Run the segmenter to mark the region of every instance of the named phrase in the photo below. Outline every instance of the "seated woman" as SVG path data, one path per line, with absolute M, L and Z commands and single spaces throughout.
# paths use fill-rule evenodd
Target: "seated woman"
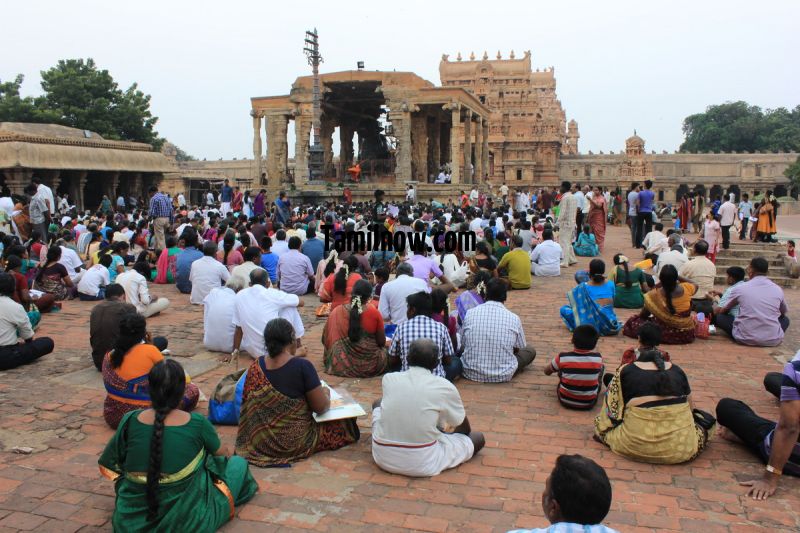
M 473 272 L 477 272 L 481 270 L 488 271 L 495 277 L 497 277 L 497 272 L 496 270 L 497 262 L 492 255 L 492 251 L 488 242 L 489 241 L 479 241 L 476 246 L 476 251 L 470 261 L 470 267 Z
M 368 281 L 362 279 L 355 283 L 350 304 L 342 305 L 333 310 L 328 318 L 322 334 L 322 340 L 324 347 L 324 363 L 326 372 L 333 375 L 345 377 L 371 377 L 382 374 L 386 371 L 388 360 L 383 318 L 372 300 L 372 287 Z
M 31 321 L 31 327 L 36 327 L 41 318 L 41 313 L 49 312 L 53 307 L 55 303 L 55 297 L 51 294 L 42 294 L 35 298 L 29 291 L 26 277 L 21 272 L 23 261 L 21 258 L 15 255 L 10 255 L 6 262 L 6 271 L 14 277 L 15 281 L 15 289 L 12 299 L 24 307 Z
M 437 287 L 431 291 L 432 312 L 431 317 L 434 321 L 443 324 L 448 330 L 453 348 L 455 353 L 459 353 L 457 338 L 457 321 L 455 316 L 451 316 L 449 309 L 449 303 L 447 293 Z
M 574 252 L 577 256 L 592 257 L 599 255 L 599 248 L 596 242 L 595 236 L 591 231 L 591 227 L 587 224 L 583 226 L 583 231 L 578 236 L 576 241 L 573 245 Z
M 166 237 L 165 243 L 166 247 L 161 251 L 156 264 L 156 274 L 154 282 L 158 284 L 170 284 L 175 283 L 177 272 L 177 256 L 181 250 L 177 245 L 177 238 L 171 235 Z
M 409 369 L 405 372 L 396 372 L 385 375 L 382 381 L 383 398 L 373 403 L 372 422 L 372 455 L 376 464 L 385 471 L 408 476 L 421 477 L 435 476 L 447 469 L 453 468 L 471 459 L 486 444 L 482 433 L 472 431 L 459 393 L 456 387 L 445 379 L 433 374 L 439 363 L 438 346 L 431 339 L 417 339 L 410 344 L 407 358 Z
M 663 344 L 685 344 L 693 342 L 695 338 L 695 322 L 691 315 L 691 297 L 697 292 L 697 285 L 690 281 L 679 276 L 676 268 L 672 265 L 667 264 L 662 267 L 659 274 L 660 283 L 654 289 L 647 292 L 644 297 L 644 306 L 640 314 L 629 318 L 624 325 L 623 334 L 635 339 L 639 329 L 643 323 L 650 321 L 661 327 Z
M 46 259 L 42 264 L 34 281 L 33 288 L 40 291 L 53 296 L 56 302 L 74 298 L 77 290 L 71 279 L 67 270 L 59 261 L 61 259 L 62 251 L 60 246 L 53 246 L 48 249 Z
M 613 258 L 614 264 L 616 265 L 610 278 L 615 282 L 615 286 L 614 307 L 619 308 L 636 309 L 641 308 L 644 304 L 644 294 L 648 289 L 644 272 L 639 268 L 630 269 L 628 258 L 621 254 L 615 254 Z
M 175 360 L 165 360 L 155 365 L 147 375 L 153 407 L 127 413 L 98 461 L 101 474 L 115 482 L 116 502 L 111 524 L 115 531 L 183 531 L 214 532 L 234 516 L 235 508 L 251 499 L 258 488 L 245 459 L 235 456 L 229 457 L 214 428 L 205 416 L 180 410 L 186 386 L 184 369 Z
M 353 287 L 357 281 L 362 279 L 361 275 L 356 272 L 358 265 L 358 261 L 355 255 L 350 255 L 344 261 L 340 269 L 335 273 L 328 276 L 322 286 L 320 292 L 320 301 L 324 303 L 331 303 L 331 311 L 339 306 L 344 304 L 350 301 Z
M 710 414 L 693 409 L 688 379 L 680 367 L 664 360 L 662 352 L 655 349 L 641 351 L 636 362 L 620 366 L 608 386 L 603 408 L 595 420 L 595 438 L 608 446 L 615 453 L 636 461 L 660 464 L 675 464 L 690 461 L 699 455 L 707 445 L 716 419 Z M 647 334 L 651 337 L 659 334 L 658 327 L 652 324 L 645 324 L 653 330 Z
M 503 231 L 501 231 L 496 234 L 496 238 L 493 240 L 492 245 L 493 254 L 497 261 L 501 261 L 503 256 L 510 250 L 508 243 L 506 233 Z
M 148 379 L 148 375 L 154 366 L 165 358 L 157 347 L 150 343 L 150 334 L 146 331 L 146 319 L 138 313 L 130 313 L 120 319 L 119 334 L 113 348 L 105 357 L 102 367 L 103 380 L 107 393 L 104 405 L 104 418 L 110 427 L 116 429 L 124 415 L 128 412 L 149 407 L 151 403 Z M 195 384 L 187 383 L 181 405 L 182 410 L 191 411 L 197 404 L 199 397 L 199 389 Z
M 486 293 L 486 287 L 488 283 L 493 277 L 491 273 L 485 270 L 481 270 L 468 277 L 467 286 L 472 287 L 459 295 L 455 301 L 458 317 L 457 319 L 458 327 L 461 328 L 466 317 L 467 312 L 471 309 L 485 303 Z
M 319 423 L 314 420 L 312 413 L 323 414 L 330 408 L 330 390 L 322 386 L 312 363 L 305 358 L 295 357 L 296 341 L 293 327 L 286 319 L 278 318 L 269 321 L 265 327 L 264 336 L 268 356 L 262 356 L 255 360 L 249 368 L 244 386 L 235 452 L 257 466 L 283 465 L 302 460 L 320 451 L 334 450 L 358 441 L 360 434 L 355 417 Z
M 600 259 L 593 259 L 589 264 L 588 280 L 580 283 L 567 294 L 568 304 L 560 309 L 561 318 L 571 332 L 579 325 L 586 324 L 592 324 L 602 336 L 616 335 L 621 327 L 614 312 L 613 303 L 615 292 L 615 283 L 605 279 L 605 263 Z
M 319 261 L 316 271 L 315 278 L 315 292 L 319 295 L 321 291 L 321 286 L 330 274 L 337 272 L 340 267 L 343 263 L 342 261 L 338 259 L 338 254 L 333 247 L 327 257 Z

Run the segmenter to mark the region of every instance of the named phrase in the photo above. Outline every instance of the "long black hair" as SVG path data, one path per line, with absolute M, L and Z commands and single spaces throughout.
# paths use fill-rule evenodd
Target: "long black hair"
M 223 241 L 223 248 L 224 254 L 222 263 L 227 266 L 227 261 L 229 253 L 233 250 L 235 243 L 236 238 L 235 234 L 232 230 L 228 230 L 225 234 Z
M 115 342 L 110 356 L 112 367 L 116 369 L 120 367 L 123 362 L 125 356 L 130 349 L 143 341 L 146 333 L 146 321 L 143 316 L 135 312 L 131 312 L 121 317 L 119 325 L 119 333 Z
M 613 259 L 614 265 L 622 266 L 625 272 L 625 277 L 624 279 L 625 287 L 629 289 L 632 285 L 630 278 L 629 266 L 628 261 L 621 261 L 621 258 L 626 257 L 619 253 L 614 255 Z
M 358 266 L 358 261 L 355 255 L 350 255 L 342 261 L 344 263 L 335 275 L 334 280 L 334 292 L 338 292 L 340 294 L 346 294 L 347 281 L 350 275 L 356 272 Z
M 658 376 L 654 393 L 660 396 L 672 396 L 676 395 L 675 388 L 670 380 L 665 368 L 665 361 L 662 353 L 657 347 L 661 340 L 661 331 L 652 321 L 641 326 L 638 333 L 639 339 L 643 347 L 640 351 L 637 361 L 642 362 L 651 362 L 655 364 L 657 368 Z
M 676 314 L 672 299 L 672 294 L 676 289 L 678 282 L 678 272 L 674 265 L 666 264 L 660 269 L 659 277 L 666 299 L 667 307 L 672 314 Z
M 51 263 L 55 263 L 59 261 L 62 255 L 62 251 L 60 246 L 50 246 L 47 250 L 45 265 L 49 265 Z M 40 282 L 44 274 L 45 268 L 40 268 L 37 275 L 36 280 Z
M 148 466 L 146 488 L 146 501 L 148 509 L 147 521 L 154 521 L 158 514 L 158 486 L 161 475 L 163 444 L 164 422 L 167 415 L 179 406 L 185 392 L 186 379 L 184 370 L 178 362 L 171 359 L 165 359 L 154 366 L 151 370 L 148 377 L 150 398 L 155 412 L 150 447 L 150 454 Z
M 349 314 L 348 336 L 351 342 L 358 342 L 363 334 L 360 319 L 365 307 L 368 303 L 372 296 L 373 291 L 372 286 L 367 280 L 361 279 L 354 284 L 351 296 L 351 308 Z

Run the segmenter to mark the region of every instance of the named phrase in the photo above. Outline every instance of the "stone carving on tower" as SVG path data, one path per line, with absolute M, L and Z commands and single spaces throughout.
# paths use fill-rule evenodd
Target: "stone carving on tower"
M 619 175 L 622 181 L 637 181 L 653 178 L 653 173 L 652 164 L 646 156 L 644 140 L 636 134 L 636 130 L 634 130 L 634 135 L 626 139 L 625 156 L 619 168 Z

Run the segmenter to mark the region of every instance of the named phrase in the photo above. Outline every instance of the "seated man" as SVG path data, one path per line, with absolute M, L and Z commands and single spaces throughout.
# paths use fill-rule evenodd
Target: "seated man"
M 650 258 L 655 262 L 657 261 L 657 257 L 661 254 L 669 251 L 670 247 L 667 236 L 663 232 L 663 223 L 656 223 L 653 230 L 644 237 L 642 243 L 644 250 L 644 256 Z
M 412 342 L 422 338 L 432 340 L 438 347 L 439 362 L 433 372 L 436 376 L 445 377 L 452 382 L 461 372 L 462 368 L 461 361 L 454 353 L 449 332 L 446 326 L 432 319 L 432 299 L 429 293 L 422 291 L 407 296 L 407 320 L 397 327 L 389 351 L 389 368 L 398 368 L 402 371 L 408 370 L 408 350 Z M 387 284 L 383 289 L 384 296 L 386 290 Z
M 693 311 L 705 313 L 706 316 L 710 316 L 712 312 L 712 305 L 711 294 L 714 289 L 714 282 L 716 274 L 716 265 L 706 256 L 708 251 L 708 243 L 704 240 L 700 239 L 694 243 L 693 250 L 693 258 L 680 267 L 678 272 L 680 276 L 691 281 L 697 285 L 698 289 L 692 297 L 691 308 Z
M 431 373 L 439 364 L 438 346 L 430 339 L 417 339 L 410 344 L 407 357 L 408 371 L 386 374 L 382 379 L 383 397 L 373 404 L 372 419 L 372 456 L 377 465 L 387 472 L 416 477 L 434 476 L 449 468 L 453 468 L 471 459 L 486 443 L 482 433 L 472 432 L 459 392 L 453 384 Z
M 517 235 L 509 240 L 511 250 L 505 253 L 497 266 L 498 270 L 506 269 L 506 275 L 502 278 L 506 280 L 511 289 L 529 289 L 531 285 L 531 277 L 532 269 L 530 256 L 522 247 L 522 238 Z
M 688 260 L 686 252 L 682 245 L 682 238 L 678 233 L 674 233 L 668 237 L 668 243 L 670 247 L 670 250 L 659 255 L 656 263 L 653 268 L 654 276 L 658 277 L 661 269 L 668 264 L 673 265 L 679 272 L 680 269 Z
M 714 316 L 713 321 L 716 325 L 716 319 L 717 315 L 721 314 L 721 309 L 726 306 L 731 297 L 731 290 L 744 282 L 746 274 L 745 268 L 737 266 L 731 266 L 726 271 L 726 282 L 728 286 L 722 294 L 717 291 L 712 291 L 711 294 L 714 299 L 713 312 Z M 727 314 L 736 317 L 739 311 L 738 304 L 729 310 Z
M 563 258 L 563 251 L 560 244 L 553 240 L 554 237 L 552 229 L 545 229 L 542 234 L 543 242 L 537 244 L 530 253 L 531 267 L 531 273 L 537 276 L 560 276 L 560 265 Z
M 193 230 L 188 230 L 183 233 L 182 237 L 184 241 L 184 249 L 177 254 L 176 263 L 176 287 L 181 293 L 190 294 L 192 290 L 192 287 L 190 279 L 191 267 L 194 262 L 203 257 L 203 253 L 197 248 L 198 240 L 198 234 Z
M 243 256 L 244 262 L 232 269 L 231 275 L 227 283 L 229 287 L 233 285 L 240 288 L 246 288 L 250 286 L 250 273 L 257 268 L 261 268 L 261 250 L 256 246 L 250 246 L 245 249 Z
M 534 361 L 537 351 L 532 347 L 527 345 L 521 321 L 517 315 L 506 309 L 504 305 L 507 295 L 507 287 L 503 281 L 495 278 L 487 283 L 485 303 L 469 310 L 464 321 L 462 337 L 464 348 L 461 360 L 464 377 L 473 381 L 486 382 L 506 382 Z
M 80 301 L 92 301 L 103 300 L 105 287 L 110 284 L 110 279 L 108 267 L 112 264 L 112 257 L 108 254 L 104 254 L 99 259 L 99 264 L 94 265 L 84 272 L 80 280 L 77 285 L 78 294 Z
M 716 410 L 719 425 L 722 426 L 721 436 L 727 439 L 741 442 L 755 454 L 767 465 L 761 478 L 742 483 L 749 486 L 747 494 L 758 500 L 764 500 L 776 492 L 782 474 L 800 477 L 800 444 L 798 440 L 800 433 L 800 351 L 785 365 L 781 379 L 779 420 L 777 424 L 759 416 L 748 406 L 740 401 L 724 397 L 718 404 Z
M 146 318 L 157 314 L 169 307 L 170 303 L 168 299 L 164 297 L 153 299 L 149 293 L 147 279 L 151 274 L 151 270 L 149 264 L 145 261 L 141 261 L 134 264 L 133 268 L 117 276 L 116 283 L 122 286 L 125 292 L 126 300 L 135 307 L 138 312 Z
M 250 275 L 251 286 L 238 292 L 236 296 L 232 322 L 236 327 L 231 357 L 238 357 L 240 349 L 245 350 L 254 359 L 266 355 L 266 349 L 264 341 L 264 330 L 268 322 L 275 318 L 284 318 L 292 324 L 298 344 L 305 331 L 297 307 L 301 307 L 305 304 L 299 297 L 270 287 L 269 275 L 266 270 L 258 268 L 252 271 Z M 299 349 L 296 355 L 300 355 Z
M 54 343 L 52 339 L 47 337 L 33 338 L 34 334 L 29 317 L 24 307 L 12 299 L 16 289 L 15 277 L 11 274 L 6 272 L 0 272 L 0 370 L 7 370 L 31 363 L 37 359 L 52 352 L 54 348 Z M 20 337 L 24 342 L 20 343 Z
M 542 498 L 542 509 L 551 526 L 546 528 L 512 530 L 507 533 L 619 533 L 601 524 L 609 512 L 612 499 L 612 488 L 605 470 L 591 459 L 576 454 L 574 455 L 560 455 L 556 460 L 555 466 L 547 480 Z
M 200 305 L 202 304 L 205 297 L 212 289 L 222 286 L 230 277 L 230 271 L 216 258 L 217 250 L 217 245 L 210 240 L 203 245 L 203 257 L 192 263 L 189 279 L 191 283 L 191 292 L 190 303 Z
M 746 270 L 750 280 L 732 289 L 727 303 L 719 309 L 720 313 L 716 317 L 716 326 L 730 335 L 738 343 L 754 346 L 776 346 L 781 344 L 790 319 L 786 316 L 788 310 L 784 297 L 783 290 L 767 277 L 769 262 L 764 257 L 754 257 Z M 727 313 L 738 304 L 739 312 L 735 318 Z
M 395 279 L 384 284 L 381 289 L 379 304 L 379 310 L 385 322 L 395 324 L 400 324 L 407 319 L 407 299 L 409 295 L 422 291 L 430 292 L 430 287 L 425 281 L 413 276 L 414 272 L 412 265 L 405 261 L 397 266 Z
M 204 310 L 203 322 L 204 326 L 203 345 L 207 350 L 229 353 L 233 350 L 236 327 L 233 320 L 236 292 L 246 287 L 238 284 L 240 278 L 232 276 L 224 287 L 214 288 L 205 298 L 203 302 Z M 248 288 L 250 283 L 248 274 L 247 284 Z
M 300 296 L 312 291 L 314 286 L 314 271 L 310 259 L 299 251 L 302 243 L 300 238 L 296 236 L 291 236 L 288 241 L 288 251 L 279 257 L 277 270 L 279 281 L 279 286 L 282 291 Z

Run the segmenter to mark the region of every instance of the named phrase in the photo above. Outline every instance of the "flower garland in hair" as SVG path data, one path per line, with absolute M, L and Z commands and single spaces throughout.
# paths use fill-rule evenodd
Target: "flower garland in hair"
M 338 259 L 338 252 L 334 249 L 332 249 L 329 254 L 327 258 L 328 263 L 329 262 L 331 261 L 336 262 Z
M 485 297 L 486 289 L 486 285 L 484 281 L 480 281 L 476 287 L 476 289 L 477 293 L 483 297 L 484 295 Z
M 620 255 L 618 259 L 620 264 L 627 263 L 629 262 L 629 260 L 626 256 L 622 255 Z
M 343 264 L 341 268 L 344 269 L 346 280 L 349 276 L 349 269 L 348 265 L 344 264 Z
M 359 295 L 357 295 L 352 297 L 351 302 L 352 307 L 356 308 L 358 310 L 359 314 L 363 314 L 363 310 L 361 298 Z

